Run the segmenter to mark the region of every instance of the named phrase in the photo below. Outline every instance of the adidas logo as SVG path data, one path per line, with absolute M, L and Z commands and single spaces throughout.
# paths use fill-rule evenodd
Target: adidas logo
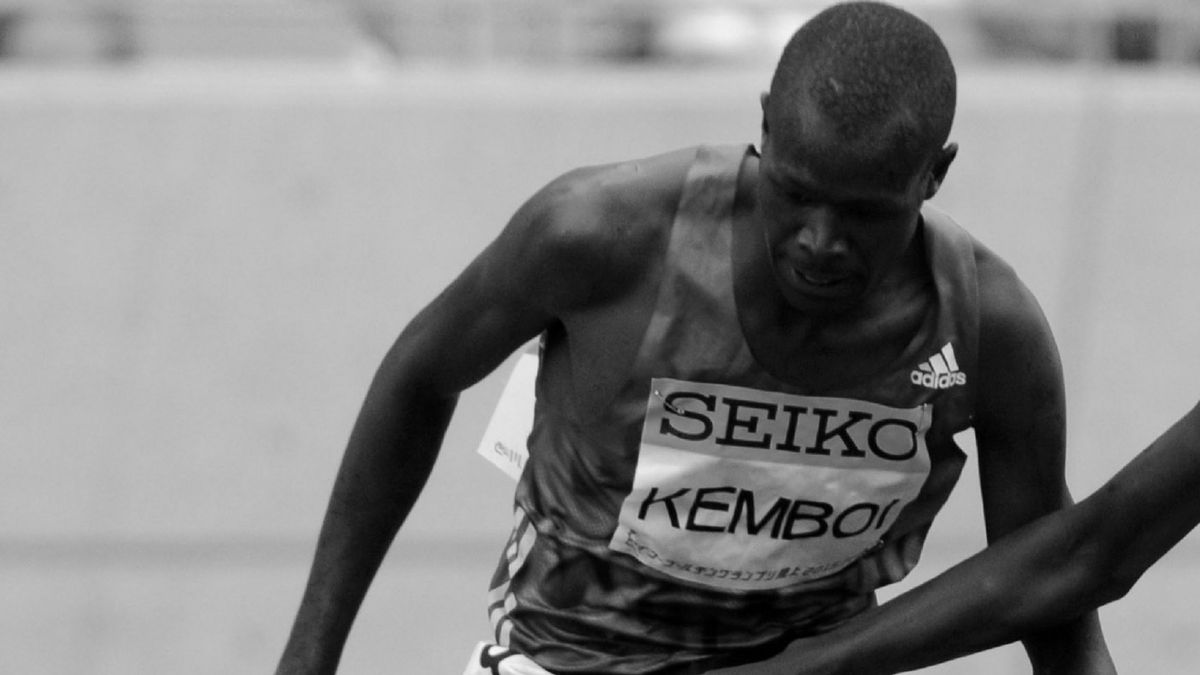
M 922 363 L 910 373 L 911 383 L 927 388 L 940 390 L 966 384 L 966 375 L 958 370 L 958 366 L 951 343 L 947 343 L 939 352 Z

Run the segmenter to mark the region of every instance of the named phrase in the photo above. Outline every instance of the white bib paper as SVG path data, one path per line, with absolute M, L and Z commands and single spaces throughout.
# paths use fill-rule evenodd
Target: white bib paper
M 536 379 L 538 367 L 537 353 L 523 352 L 518 358 L 501 394 L 477 449 L 478 453 L 515 480 L 519 479 L 529 455 L 527 440 L 532 428 L 536 394 Z
M 623 503 L 610 548 L 632 556 L 647 566 L 681 579 L 731 590 L 753 590 L 778 588 L 836 573 L 873 548 L 907 504 L 917 497 L 929 473 L 930 463 L 925 437 L 930 424 L 929 406 L 901 409 L 850 399 L 789 395 L 746 388 L 658 378 L 653 380 L 632 490 Z

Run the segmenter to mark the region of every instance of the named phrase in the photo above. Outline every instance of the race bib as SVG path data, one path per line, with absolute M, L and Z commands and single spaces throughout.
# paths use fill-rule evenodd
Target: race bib
M 656 378 L 652 383 L 632 490 L 622 504 L 618 526 L 608 546 L 670 576 L 719 588 L 744 591 L 778 588 L 832 574 L 851 564 L 876 545 L 902 511 L 919 494 L 931 467 L 925 438 L 930 425 L 930 407 L 896 408 L 850 399 L 790 395 L 747 388 Z
M 477 453 L 486 459 L 514 480 L 519 480 L 529 457 L 527 439 L 531 431 L 536 397 L 536 379 L 539 360 L 538 355 L 527 348 L 518 358 L 502 391 L 492 415 L 477 448 Z

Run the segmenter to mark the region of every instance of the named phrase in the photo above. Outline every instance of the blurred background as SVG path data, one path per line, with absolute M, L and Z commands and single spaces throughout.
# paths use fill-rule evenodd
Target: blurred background
M 758 98 L 786 36 L 826 3 L 743 0 L 0 0 L 0 648 L 0 673 L 271 673 L 296 609 L 340 452 L 374 367 L 400 328 L 485 245 L 527 195 L 564 170 L 702 143 L 755 143 L 759 127 Z M 939 29 L 959 65 L 958 160 L 936 202 L 1013 264 L 1042 302 L 1064 354 L 1070 409 L 1069 481 L 1077 497 L 1091 492 L 1198 399 L 1200 331 L 1200 228 L 1200 4 L 1192 0 L 915 0 L 901 3 Z M 474 453 L 505 376 L 504 369 L 465 394 L 432 480 L 371 591 L 345 653 L 343 673 L 457 673 L 476 640 L 487 638 L 486 586 L 509 526 L 512 482 Z M 1110 646 L 1124 672 L 1194 673 L 1200 661 L 1200 539 L 1182 543 L 1123 600 L 1102 610 Z M 973 462 L 936 528 L 910 586 L 984 546 Z M 1006 647 L 927 672 L 1021 673 L 1029 671 L 1019 647 Z

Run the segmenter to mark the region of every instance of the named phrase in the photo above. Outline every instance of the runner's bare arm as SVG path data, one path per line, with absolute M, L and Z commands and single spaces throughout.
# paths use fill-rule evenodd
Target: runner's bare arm
M 1005 263 L 986 250 L 979 251 L 981 325 L 977 417 L 975 421 L 980 480 L 988 541 L 994 542 L 1038 518 L 1073 503 L 1065 481 L 1065 395 L 1060 358 L 1049 325 L 1032 294 Z M 1097 617 L 1094 612 L 1022 638 L 1036 673 L 1102 675 L 1115 672 Z
M 877 608 L 861 614 L 830 633 L 792 643 L 783 653 L 768 662 L 725 671 L 713 671 L 711 675 L 886 675 L 918 669 L 1018 640 L 1029 632 L 1057 625 L 1125 596 L 1144 572 L 1200 523 L 1200 435 L 1200 408 L 1198 404 L 1091 496 L 1072 507 L 1053 512 L 1004 537 L 976 555 L 935 578 Z
M 303 598 L 277 673 L 333 673 L 358 608 L 397 530 L 417 498 L 431 470 L 459 393 L 489 373 L 518 347 L 553 323 L 559 316 L 621 291 L 612 283 L 628 270 L 612 269 L 615 245 L 603 215 L 603 205 L 591 196 L 597 172 L 575 172 L 549 185 L 522 207 L 496 240 L 404 329 L 379 366 L 351 434 L 332 491 Z

